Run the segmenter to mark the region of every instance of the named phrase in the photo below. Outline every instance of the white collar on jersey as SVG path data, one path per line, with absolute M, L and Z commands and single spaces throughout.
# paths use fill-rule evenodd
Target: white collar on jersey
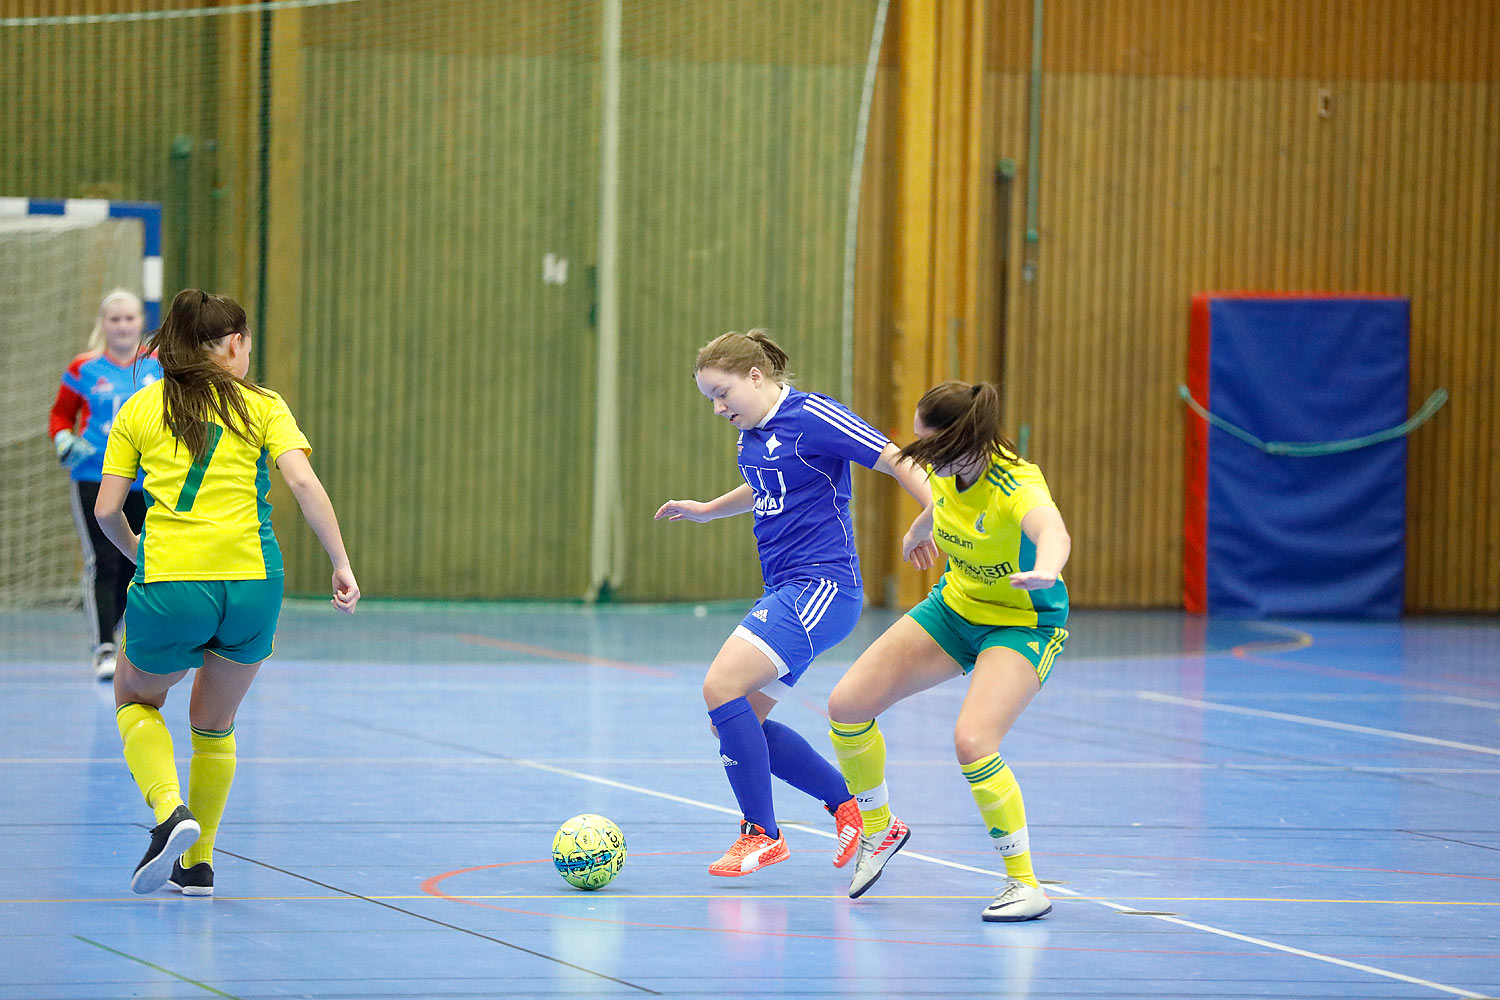
M 777 413 L 785 401 L 791 390 L 790 384 L 783 384 L 780 395 L 776 401 L 763 419 L 755 425 L 755 429 L 763 428 Z

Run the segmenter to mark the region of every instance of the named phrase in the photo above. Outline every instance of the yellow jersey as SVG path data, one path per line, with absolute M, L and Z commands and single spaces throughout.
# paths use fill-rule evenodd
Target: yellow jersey
M 297 448 L 310 454 L 310 446 L 282 397 L 268 390 L 265 395 L 242 390 L 251 418 L 247 440 L 217 423 L 209 423 L 209 446 L 202 461 L 194 461 L 188 447 L 169 432 L 163 417 L 164 379 L 145 387 L 127 400 L 114 419 L 104 456 L 103 473 L 134 479 L 138 468 L 144 469 L 147 512 L 137 553 L 135 583 L 175 580 L 248 580 L 284 576 L 282 556 L 271 526 L 270 467 L 284 453 Z
M 1022 460 L 995 456 L 984 473 L 966 489 L 959 489 L 955 477 L 929 477 L 934 501 L 934 540 L 948 557 L 946 569 L 936 588 L 946 605 L 969 622 L 982 625 L 1064 626 L 1068 611 L 1068 593 L 1061 576 L 1051 588 L 1029 591 L 1012 588 L 1008 578 L 1012 573 L 1035 569 L 1036 548 L 1021 530 L 1021 519 L 1034 508 L 1055 505 L 1039 467 Z

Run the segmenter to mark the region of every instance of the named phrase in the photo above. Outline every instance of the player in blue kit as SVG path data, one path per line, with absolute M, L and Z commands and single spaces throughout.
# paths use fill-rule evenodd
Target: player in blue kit
M 710 664 L 702 689 L 710 718 L 720 742 L 721 760 L 743 816 L 740 839 L 708 869 L 713 875 L 741 876 L 786 859 L 790 853 L 775 818 L 770 781 L 772 774 L 823 802 L 835 819 L 837 838 L 834 866 L 843 867 L 853 855 L 862 832 L 860 812 L 840 773 L 793 730 L 766 717 L 777 701 L 788 693 L 816 656 L 844 639 L 856 625 L 864 600 L 850 512 L 851 460 L 894 477 L 925 511 L 932 499 L 924 471 L 902 458 L 890 440 L 833 398 L 792 389 L 786 353 L 761 330 L 722 334 L 699 351 L 695 366 L 696 383 L 715 411 L 739 429 L 738 464 L 745 483 L 712 501 L 669 500 L 654 514 L 656 519 L 707 521 L 752 511 L 765 590 Z M 938 555 L 929 530 L 914 524 L 903 539 L 903 558 L 925 570 Z
M 116 668 L 116 632 L 125 611 L 126 591 L 135 567 L 102 533 L 93 512 L 100 485 L 104 449 L 115 415 L 131 394 L 163 377 L 158 359 L 141 351 L 145 315 L 139 298 L 125 289 L 115 289 L 104 297 L 85 352 L 74 358 L 63 372 L 58 393 L 50 413 L 48 431 L 61 463 L 70 471 L 70 505 L 83 550 L 83 596 L 93 635 L 93 669 L 98 680 L 111 680 Z M 142 478 L 136 477 L 123 508 L 133 530 L 140 532 L 146 512 Z

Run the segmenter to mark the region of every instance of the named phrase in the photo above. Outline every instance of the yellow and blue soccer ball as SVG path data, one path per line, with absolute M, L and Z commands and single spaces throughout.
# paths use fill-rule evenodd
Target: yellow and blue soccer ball
M 566 881 L 579 889 L 596 890 L 609 884 L 620 871 L 626 858 L 625 838 L 616 824 L 601 815 L 583 814 L 567 820 L 557 832 L 553 841 L 553 858 L 555 867 Z

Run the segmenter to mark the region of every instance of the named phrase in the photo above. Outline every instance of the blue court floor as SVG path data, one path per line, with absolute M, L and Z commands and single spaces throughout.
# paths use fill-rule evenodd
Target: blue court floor
M 954 759 L 950 731 L 964 688 L 958 679 L 883 716 L 892 804 L 914 836 L 868 897 L 847 899 L 847 874 L 832 867 L 831 823 L 818 805 L 780 784 L 776 799 L 793 857 L 742 880 L 713 879 L 704 869 L 735 839 L 737 818 L 700 697 L 701 674 L 741 609 L 363 604 L 351 620 L 318 603 L 288 602 L 277 647 L 239 715 L 239 774 L 218 840 L 216 897 L 134 896 L 127 886 L 151 821 L 120 755 L 110 691 L 89 678 L 80 612 L 8 613 L 0 625 L 0 998 L 959 997 L 1493 997 L 1500 993 L 1500 625 L 1493 619 L 1415 619 L 1389 624 L 1206 622 L 1176 614 L 1076 613 L 1066 651 L 1003 749 L 1025 792 L 1035 861 L 1056 905 L 1047 919 L 1017 926 L 980 922 L 1001 870 Z M 550 865 L 550 835 L 562 820 L 585 811 L 611 816 L 627 835 L 630 857 L 616 883 L 595 894 L 570 889 Z M 824 702 L 843 669 L 892 616 L 869 611 L 855 636 L 817 663 L 775 716 L 826 747 Z M 186 781 L 186 689 L 166 705 Z

